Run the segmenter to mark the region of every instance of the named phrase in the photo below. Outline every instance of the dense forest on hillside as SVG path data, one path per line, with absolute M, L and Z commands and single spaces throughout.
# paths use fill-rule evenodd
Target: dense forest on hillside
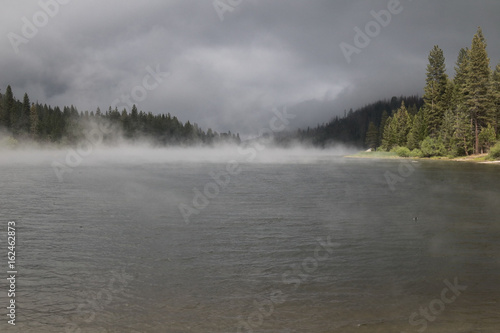
M 410 105 L 409 112 L 415 116 L 423 104 L 423 99 L 417 96 L 402 97 L 394 97 L 390 100 L 382 100 L 372 104 L 367 105 L 355 111 L 351 110 L 345 113 L 343 117 L 337 116 L 328 123 L 319 125 L 314 128 L 309 128 L 298 131 L 297 135 L 300 141 L 314 144 L 316 146 L 324 147 L 332 143 L 339 143 L 350 144 L 361 147 L 365 145 L 368 130 L 370 129 L 373 141 L 368 145 L 374 148 L 379 146 L 382 140 L 382 133 L 379 134 L 379 128 L 384 128 L 386 122 L 391 114 L 391 110 L 396 110 L 403 102 L 407 105 Z M 374 127 L 377 133 L 373 132 Z M 287 139 L 283 138 L 283 141 Z
M 102 127 L 112 129 L 104 133 L 104 142 L 113 143 L 123 138 L 131 140 L 142 138 L 147 139 L 158 145 L 175 145 L 212 144 L 222 142 L 240 142 L 239 134 L 225 133 L 218 133 L 210 129 L 205 132 L 195 123 L 188 121 L 184 124 L 170 114 L 154 114 L 141 111 L 134 105 L 129 113 L 126 109 L 121 110 L 109 108 L 105 113 L 98 108 L 94 111 L 79 112 L 76 107 L 72 106 L 60 108 L 38 103 L 31 103 L 28 95 L 26 92 L 22 101 L 16 99 L 9 85 L 4 94 L 0 94 L 0 127 L 8 131 L 9 137 L 4 144 L 15 147 L 19 141 L 33 141 L 43 143 L 73 144 L 84 138 L 85 131 L 94 126 Z
M 390 101 L 379 101 L 354 112 L 350 112 L 342 118 L 337 117 L 327 124 L 320 125 L 314 129 L 298 130 L 297 137 L 302 141 L 309 141 L 316 145 L 323 146 L 332 142 L 352 143 L 361 146 L 388 151 L 397 151 L 400 156 L 461 156 L 488 152 L 494 145 L 500 133 L 500 64 L 492 72 L 486 48 L 487 44 L 480 27 L 473 39 L 471 47 L 461 49 L 456 62 L 454 79 L 450 79 L 446 73 L 444 52 L 436 45 L 430 53 L 423 99 L 416 96 L 395 98 Z M 500 153 L 498 144 L 495 148 Z

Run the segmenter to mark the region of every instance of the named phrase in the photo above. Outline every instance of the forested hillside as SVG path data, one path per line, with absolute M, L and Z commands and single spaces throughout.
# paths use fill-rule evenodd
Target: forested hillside
M 396 151 L 403 156 L 459 156 L 489 152 L 496 142 L 500 131 L 500 64 L 492 71 L 490 67 L 490 60 L 486 49 L 487 45 L 480 27 L 473 39 L 471 47 L 462 49 L 458 56 L 454 70 L 456 75 L 451 80 L 446 73 L 445 58 L 442 50 L 436 45 L 430 53 L 423 99 L 416 96 L 395 98 L 390 101 L 381 101 L 349 113 L 342 118 L 337 117 L 327 124 L 321 125 L 314 129 L 300 130 L 297 135 L 300 140 L 306 140 L 321 146 L 331 142 L 350 143 L 375 149 Z
M 310 142 L 317 146 L 323 147 L 329 144 L 336 143 L 341 143 L 364 146 L 367 141 L 367 145 L 374 148 L 379 146 L 382 140 L 382 133 L 379 129 L 384 128 L 389 116 L 392 116 L 392 110 L 396 110 L 403 102 L 407 105 L 412 105 L 409 109 L 411 113 L 416 114 L 423 104 L 422 98 L 414 95 L 409 97 L 394 97 L 390 100 L 382 100 L 372 104 L 367 105 L 355 111 L 351 110 L 345 113 L 343 117 L 337 116 L 328 123 L 319 125 L 314 128 L 308 128 L 304 130 L 299 130 L 297 134 L 300 141 L 305 142 Z
M 111 143 L 123 138 L 131 140 L 141 138 L 145 138 L 159 145 L 194 144 L 210 144 L 220 142 L 240 142 L 239 134 L 225 133 L 218 133 L 209 129 L 205 132 L 195 123 L 188 121 L 184 124 L 170 114 L 156 114 L 139 111 L 135 105 L 129 113 L 125 108 L 121 111 L 109 107 L 108 111 L 103 112 L 98 108 L 94 111 L 79 112 L 75 106 L 65 106 L 62 110 L 58 107 L 53 107 L 38 103 L 31 103 L 28 95 L 26 92 L 22 101 L 15 99 L 11 87 L 8 86 L 4 94 L 0 94 L 0 128 L 6 129 L 10 136 L 8 142 L 11 146 L 20 141 L 34 141 L 44 143 L 50 143 L 73 144 L 83 138 L 83 130 L 90 125 L 106 123 L 113 131 L 105 135 L 104 140 Z

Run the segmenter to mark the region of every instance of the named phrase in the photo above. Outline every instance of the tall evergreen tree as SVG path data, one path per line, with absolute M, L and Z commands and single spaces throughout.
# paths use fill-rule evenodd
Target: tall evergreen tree
M 11 126 L 11 114 L 13 111 L 14 107 L 14 103 L 15 103 L 11 87 L 9 84 L 3 97 L 3 112 L 1 116 L 1 122 L 6 128 L 10 128 Z
M 407 145 L 408 135 L 411 129 L 411 118 L 407 110 L 403 101 L 401 106 L 393 116 L 388 119 L 386 125 L 384 129 L 384 134 L 381 148 L 386 150 L 390 150 L 395 147 L 398 146 L 402 147 Z
M 409 114 L 404 102 L 404 100 L 399 108 L 394 117 L 395 122 L 396 120 L 397 145 L 402 147 L 407 145 L 408 135 L 411 129 L 412 123 L 412 119 Z
M 492 93 L 493 93 L 496 116 L 495 126 L 497 135 L 500 135 L 500 64 L 498 64 L 495 69 L 493 73 L 492 80 Z
M 38 135 L 39 121 L 38 112 L 37 108 L 34 103 L 33 103 L 30 109 L 30 133 L 33 140 L 35 140 L 36 139 Z
M 463 89 L 465 87 L 468 74 L 469 67 L 470 51 L 468 48 L 462 48 L 459 52 L 455 67 L 454 66 L 455 71 L 454 84 L 461 89 L 458 90 L 462 93 L 464 92 Z
M 30 109 L 31 105 L 30 100 L 27 93 L 24 94 L 22 109 L 22 113 L 20 121 L 20 125 L 22 132 L 27 133 L 29 133 L 30 129 Z
M 372 122 L 370 122 L 368 128 L 365 141 L 366 144 L 369 148 L 374 149 L 378 146 L 379 139 L 379 133 L 376 125 Z
M 383 139 L 384 131 L 386 125 L 387 119 L 388 121 L 389 116 L 386 110 L 382 111 L 381 120 L 379 128 L 379 136 L 378 141 L 381 145 Z
M 430 53 L 428 60 L 426 84 L 423 97 L 425 105 L 424 104 L 427 116 L 428 130 L 430 135 L 436 136 L 444 116 L 445 106 L 445 99 L 447 83 L 447 77 L 445 65 L 445 58 L 442 50 L 436 45 Z
M 492 146 L 496 141 L 496 133 L 494 127 L 490 124 L 488 124 L 487 127 L 484 127 L 479 135 L 481 153 L 489 152 L 489 151 Z
M 487 45 L 481 29 L 479 28 L 473 39 L 471 48 L 469 53 L 468 70 L 465 82 L 464 92 L 465 104 L 470 112 L 473 125 L 475 141 L 475 153 L 480 153 L 480 144 L 479 135 L 483 127 L 487 127 L 488 124 L 493 124 L 495 116 L 494 111 L 493 96 L 491 86 L 491 76 L 490 61 L 486 49 Z
M 465 102 L 468 92 L 466 88 L 467 80 L 469 73 L 470 50 L 467 48 L 462 48 L 459 53 L 455 67 L 455 76 L 453 81 L 455 88 L 450 107 L 454 112 L 454 124 L 453 128 L 454 132 L 454 141 L 455 145 L 452 149 L 452 155 L 468 155 L 473 152 L 474 143 L 473 142 L 472 121 L 471 114 Z
M 408 135 L 408 140 L 407 147 L 411 150 L 419 148 L 422 141 L 428 136 L 427 129 L 427 125 L 425 117 L 425 112 L 422 108 L 413 118 L 413 122 L 410 131 Z

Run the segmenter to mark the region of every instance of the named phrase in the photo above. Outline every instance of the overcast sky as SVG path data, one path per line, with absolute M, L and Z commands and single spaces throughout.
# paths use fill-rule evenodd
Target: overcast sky
M 0 88 L 2 92 L 9 83 L 20 100 L 26 91 L 32 100 L 56 106 L 74 105 L 81 111 L 117 105 L 121 109 L 132 101 L 142 111 L 157 113 L 171 113 L 184 122 L 188 120 L 221 132 L 229 130 L 247 135 L 269 126 L 273 108 L 286 106 L 290 113 L 297 116 L 291 124 L 291 129 L 323 123 L 347 109 L 360 107 L 368 103 L 396 95 L 422 94 L 429 51 L 437 44 L 444 50 L 449 74 L 453 76 L 453 66 L 460 48 L 469 46 L 478 26 L 483 27 L 493 68 L 500 60 L 500 0 L 400 0 L 399 7 L 396 0 L 219 0 L 216 10 L 213 0 L 57 0 L 27 1 L 1 0 L 3 5 L 0 15 Z M 361 36 L 355 44 L 356 26 L 362 31 L 369 27 L 369 43 Z M 377 24 L 371 11 L 380 12 L 389 8 L 393 12 L 390 19 L 382 14 Z M 346 58 L 340 43 L 350 52 Z

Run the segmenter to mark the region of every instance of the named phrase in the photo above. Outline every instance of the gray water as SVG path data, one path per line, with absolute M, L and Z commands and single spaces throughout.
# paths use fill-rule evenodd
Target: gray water
M 316 158 L 283 162 L 241 163 L 241 169 L 198 214 L 191 215 L 187 224 L 180 212 L 179 204 L 193 206 L 194 188 L 201 190 L 213 181 L 208 173 L 226 170 L 227 162 L 158 161 L 135 158 L 79 165 L 60 182 L 50 166 L 50 158 L 33 164 L 23 160 L 3 163 L 0 173 L 1 237 L 2 250 L 0 270 L 6 277 L 6 257 L 7 221 L 17 221 L 17 319 L 15 327 L 6 324 L 7 284 L 4 278 L 0 284 L 0 332 L 258 332 L 419 332 L 500 332 L 500 326 L 500 218 L 500 166 L 434 161 L 413 163 L 411 169 L 404 169 L 400 160 L 362 160 L 323 155 Z M 449 290 L 444 291 L 447 303 L 441 301 L 446 281 L 467 287 L 455 294 Z M 402 178 L 392 189 L 385 177 L 387 171 Z M 435 314 L 428 321 L 418 312 L 433 305 Z

